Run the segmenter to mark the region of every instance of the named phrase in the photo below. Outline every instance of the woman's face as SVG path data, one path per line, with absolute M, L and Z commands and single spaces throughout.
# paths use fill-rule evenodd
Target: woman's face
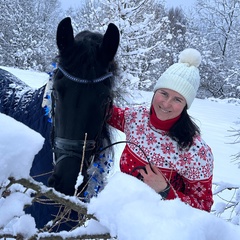
M 163 88 L 161 88 L 156 91 L 153 97 L 153 99 L 152 103 L 158 119 L 162 120 L 162 121 L 175 118 L 176 117 L 180 115 L 186 105 L 186 101 L 184 97 L 175 91 L 169 89 Z

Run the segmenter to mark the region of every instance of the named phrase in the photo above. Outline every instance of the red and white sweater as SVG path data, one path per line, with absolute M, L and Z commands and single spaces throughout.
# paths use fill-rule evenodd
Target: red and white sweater
M 171 184 L 171 187 L 166 199 L 173 199 L 178 197 L 184 202 L 196 208 L 207 211 L 209 212 L 213 203 L 212 192 L 213 158 L 213 157 L 210 147 L 206 144 L 200 136 L 195 136 L 193 145 L 187 149 L 183 149 L 178 146 L 177 142 L 170 138 L 167 134 L 168 132 L 157 127 L 155 122 L 154 127 L 153 124 L 154 120 L 148 109 L 141 107 L 121 109 L 114 106 L 112 115 L 109 124 L 126 134 L 126 140 L 135 144 L 127 143 L 122 153 L 120 161 L 120 169 L 123 172 L 137 177 L 138 171 L 132 172 L 134 168 L 148 164 L 147 160 L 140 148 L 145 152 L 151 162 L 155 164 L 165 176 Z

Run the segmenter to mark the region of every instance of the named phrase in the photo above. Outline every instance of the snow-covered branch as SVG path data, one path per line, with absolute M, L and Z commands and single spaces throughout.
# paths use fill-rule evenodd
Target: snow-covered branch
M 49 202 L 55 203 L 64 206 L 63 212 L 54 219 L 43 228 L 33 231 L 29 230 L 28 233 L 20 231 L 21 229 L 10 231 L 6 227 L 10 223 L 4 223 L 4 221 L 2 225 L 0 220 L 0 238 L 26 239 L 49 239 L 53 240 L 64 239 L 109 239 L 110 237 L 109 233 L 97 234 L 80 234 L 73 233 L 74 229 L 85 226 L 89 221 L 98 221 L 94 215 L 88 213 L 87 205 L 82 202 L 76 197 L 65 196 L 65 195 L 58 192 L 51 188 L 49 188 L 38 182 L 37 182 L 30 178 L 28 179 L 23 179 L 16 180 L 13 178 L 9 178 L 6 185 L 2 186 L 1 189 L 2 196 L 1 197 L 2 201 L 9 202 L 16 205 L 17 204 L 26 197 L 26 201 L 23 201 L 22 208 L 24 208 L 28 205 L 30 205 L 29 198 L 31 194 L 32 202 L 37 201 L 42 203 L 40 204 L 48 204 L 44 201 L 41 202 L 40 197 L 44 197 L 48 199 Z M 76 211 L 81 218 L 79 222 L 76 227 L 67 233 L 66 233 L 64 238 L 62 232 L 56 233 L 51 233 L 53 227 L 55 227 L 63 220 L 65 221 L 66 219 L 71 220 L 66 217 L 71 210 Z M 21 214 L 17 217 L 15 212 L 12 216 L 10 213 L 8 220 L 13 221 L 17 218 L 21 225 L 25 225 L 28 223 L 24 221 L 23 216 L 27 216 L 21 210 Z M 12 194 L 16 200 L 10 200 Z M 16 195 L 16 193 L 21 193 L 21 195 Z M 20 200 L 15 196 L 19 196 Z

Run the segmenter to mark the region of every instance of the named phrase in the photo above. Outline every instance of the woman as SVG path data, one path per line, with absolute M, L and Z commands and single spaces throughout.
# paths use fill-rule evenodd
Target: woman
M 199 129 L 191 119 L 187 112 L 196 96 L 200 81 L 198 66 L 200 65 L 201 59 L 200 53 L 194 49 L 185 49 L 179 56 L 179 62 L 174 64 L 167 69 L 158 80 L 155 87 L 150 110 L 143 107 L 129 108 L 123 109 L 114 107 L 109 124 L 125 133 L 127 143 L 120 158 L 120 168 L 122 172 L 138 177 L 162 196 L 163 199 L 170 199 L 179 198 L 184 202 L 194 207 L 209 212 L 213 203 L 212 192 L 213 156 L 211 150 L 201 137 Z

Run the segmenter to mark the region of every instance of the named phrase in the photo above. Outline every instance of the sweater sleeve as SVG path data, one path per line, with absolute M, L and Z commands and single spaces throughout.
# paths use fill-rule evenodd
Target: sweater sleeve
M 194 181 L 190 181 L 186 179 L 184 180 L 185 186 L 185 191 L 183 192 L 177 191 L 171 186 L 168 194 L 166 198 L 167 199 L 169 200 L 178 197 L 184 202 L 195 208 L 196 208 L 210 212 L 212 204 L 213 204 L 212 191 L 212 177 L 208 178 L 210 179 Z
M 189 159 L 185 156 L 185 160 L 190 162 L 185 166 L 186 170 L 181 173 L 182 178 L 184 186 L 183 190 L 178 191 L 171 186 L 168 194 L 166 199 L 173 199 L 178 197 L 184 202 L 188 204 L 193 207 L 210 212 L 213 202 L 212 186 L 213 168 L 213 156 L 210 147 L 199 137 L 195 142 L 195 144 L 190 151 L 192 153 L 191 157 L 189 154 Z M 196 147 L 200 145 L 202 147 Z
M 108 119 L 108 124 L 117 129 L 123 132 L 124 132 L 125 117 L 124 119 L 125 112 L 128 108 L 123 109 L 113 106 L 112 112 L 109 121 Z

